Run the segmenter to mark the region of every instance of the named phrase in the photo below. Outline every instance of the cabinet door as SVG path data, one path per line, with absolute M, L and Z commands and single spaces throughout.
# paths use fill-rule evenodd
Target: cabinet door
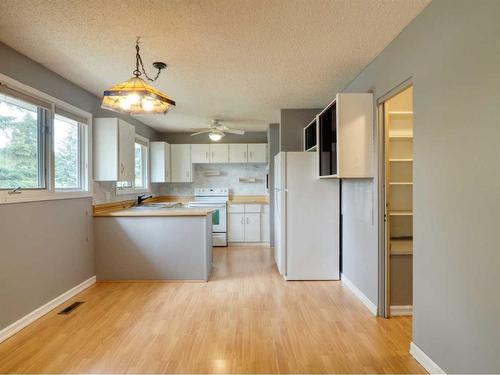
M 232 163 L 247 163 L 248 158 L 247 157 L 247 144 L 229 144 L 229 162 Z
M 119 126 L 118 133 L 118 181 L 134 181 L 135 177 L 135 150 L 134 146 L 135 140 L 135 127 L 121 120 L 118 121 Z
M 263 163 L 267 162 L 267 144 L 248 144 L 248 162 L 259 163 Z
M 245 215 L 245 242 L 260 242 L 261 238 L 260 227 L 261 227 L 260 218 L 260 213 L 249 213 Z
M 165 145 L 165 182 L 171 182 L 171 145 L 167 143 Z
M 191 144 L 191 163 L 209 163 L 210 161 L 210 148 L 209 144 Z
M 241 213 L 233 213 L 228 215 L 228 242 L 245 242 L 245 215 Z
M 171 182 L 192 182 L 192 174 L 191 170 L 192 168 L 190 154 L 190 144 L 171 144 Z
M 164 142 L 150 142 L 150 168 L 151 182 L 158 183 L 167 182 L 167 169 L 166 146 L 167 144 Z
M 227 163 L 228 161 L 228 144 L 210 144 L 210 162 L 213 163 Z

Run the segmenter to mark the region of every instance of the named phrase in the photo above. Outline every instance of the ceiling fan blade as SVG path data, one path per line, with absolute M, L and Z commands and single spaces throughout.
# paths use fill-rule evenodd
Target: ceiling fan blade
M 191 136 L 194 136 L 202 134 L 211 132 L 211 130 L 206 130 L 197 132 L 191 134 Z
M 206 126 L 207 127 L 195 128 L 194 128 L 189 129 L 193 132 L 209 131 L 210 129 L 210 127 Z
M 245 133 L 245 131 L 244 130 L 234 129 L 228 129 L 224 130 L 224 132 L 232 134 L 240 135 L 244 135 Z

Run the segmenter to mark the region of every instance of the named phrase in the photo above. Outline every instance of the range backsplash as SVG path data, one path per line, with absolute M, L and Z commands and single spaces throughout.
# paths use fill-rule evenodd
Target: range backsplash
M 192 196 L 195 188 L 212 187 L 228 187 L 232 195 L 266 195 L 266 181 L 267 165 L 263 164 L 248 164 L 193 164 L 193 182 L 189 183 L 166 183 L 160 185 L 160 195 L 177 196 Z M 240 182 L 239 178 L 255 178 L 255 182 Z M 218 172 L 221 174 L 213 177 L 205 174 L 211 172 Z

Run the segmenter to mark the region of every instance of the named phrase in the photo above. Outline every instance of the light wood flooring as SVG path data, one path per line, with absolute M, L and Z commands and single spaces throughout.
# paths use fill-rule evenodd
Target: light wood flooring
M 215 248 L 214 255 L 215 270 L 209 283 L 98 283 L 37 321 L 0 345 L 0 373 L 271 373 L 424 373 L 423 369 L 408 353 L 411 331 L 411 318 L 393 318 L 389 320 L 374 317 L 341 282 L 285 282 L 276 270 L 270 249 L 266 247 Z M 85 301 L 70 315 L 57 315 L 58 311 L 74 301 Z

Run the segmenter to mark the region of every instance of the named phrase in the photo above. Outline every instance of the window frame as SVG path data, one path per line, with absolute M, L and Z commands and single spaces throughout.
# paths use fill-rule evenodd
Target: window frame
M 43 161 L 38 161 L 43 165 L 44 169 L 45 186 L 41 188 L 20 189 L 18 194 L 9 194 L 13 189 L 0 189 L 0 204 L 76 198 L 88 197 L 92 197 L 92 158 L 90 157 L 92 148 L 92 124 L 93 118 L 92 114 L 79 108 L 51 96 L 0 73 L 0 83 L 17 94 L 19 99 L 24 100 L 23 97 L 33 100 L 35 105 L 38 102 L 47 103 L 44 119 L 44 125 L 41 131 L 43 138 Z M 75 116 L 75 118 L 81 119 L 80 127 L 80 153 L 81 171 L 80 176 L 81 184 L 81 188 L 77 189 L 56 189 L 55 185 L 54 130 L 54 123 L 55 113 L 59 111 Z
M 143 181 L 145 185 L 144 187 L 136 188 L 135 185 L 135 175 L 134 177 L 134 181 L 131 182 L 131 187 L 119 187 L 118 184 L 121 181 L 117 181 L 116 190 L 116 195 L 128 195 L 137 194 L 150 193 L 150 158 L 149 139 L 142 136 L 135 134 L 134 149 L 135 151 L 135 144 L 139 144 L 145 147 L 146 152 L 143 156 L 145 159 L 145 165 L 143 168 L 143 175 L 144 173 Z M 134 158 L 134 164 L 135 162 L 135 156 Z M 135 172 L 135 166 L 134 169 Z

